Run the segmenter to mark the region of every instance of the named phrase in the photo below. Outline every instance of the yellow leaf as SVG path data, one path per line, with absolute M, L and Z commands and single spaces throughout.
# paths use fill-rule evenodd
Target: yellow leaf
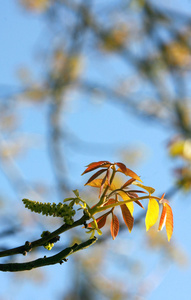
M 87 184 L 88 185 L 92 187 L 95 187 L 100 188 L 101 187 L 102 179 L 94 179 L 94 180 Z
M 153 194 L 155 191 L 155 189 L 154 188 L 142 185 L 142 184 L 135 181 L 135 182 L 132 183 L 132 184 L 142 188 L 146 190 L 149 194 Z
M 158 218 L 159 210 L 159 205 L 157 201 L 153 198 L 150 198 L 149 200 L 147 212 L 145 222 L 147 232 L 156 222 Z
M 102 184 L 103 179 L 95 179 L 90 182 L 85 184 L 92 187 L 100 188 Z M 116 188 L 114 184 L 112 183 L 109 188 L 111 190 L 115 190 Z M 104 184 L 104 188 L 108 185 L 108 181 L 106 179 L 106 182 Z
M 130 212 L 133 217 L 134 208 L 134 205 L 133 200 L 132 202 L 126 203 L 126 205 Z M 131 199 L 124 191 L 119 191 L 118 193 L 124 201 Z
M 126 203 L 126 205 L 130 212 L 133 217 L 134 207 L 134 202 L 128 202 L 130 203 Z

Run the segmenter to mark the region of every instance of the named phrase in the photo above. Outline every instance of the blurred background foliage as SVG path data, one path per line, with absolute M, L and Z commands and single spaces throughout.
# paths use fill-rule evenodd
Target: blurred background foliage
M 99 119 L 97 111 L 107 103 L 114 107 L 112 119 L 114 124 L 124 122 L 120 119 L 116 119 L 116 112 L 120 109 L 125 113 L 123 117 L 132 121 L 133 115 L 135 127 L 140 118 L 143 132 L 145 123 L 161 128 L 170 137 L 163 147 L 169 157 L 173 158 L 173 180 L 167 184 L 168 189 L 166 196 L 170 201 L 178 192 L 190 194 L 191 185 L 191 91 L 190 86 L 191 64 L 191 15 L 180 11 L 174 7 L 168 7 L 161 1 L 151 1 L 137 0 L 127 1 L 35 0 L 21 0 L 17 2 L 21 13 L 30 18 L 39 18 L 44 26 L 34 53 L 34 68 L 22 67 L 17 71 L 18 88 L 7 87 L 1 96 L 0 109 L 0 158 L 1 176 L 6 178 L 5 186 L 2 186 L 0 197 L 1 213 L 1 236 L 4 240 L 0 249 L 17 246 L 27 240 L 37 239 L 43 230 L 52 230 L 59 224 L 57 220 L 34 215 L 24 209 L 20 200 L 25 197 L 40 201 L 59 201 L 71 194 L 71 190 L 79 188 L 82 196 L 87 197 L 92 204 L 95 195 L 90 188 L 82 189 L 83 180 L 76 177 L 82 173 L 81 154 L 86 164 L 94 160 L 116 157 L 128 165 L 139 170 L 139 165 L 149 150 L 145 139 L 146 146 L 132 145 L 128 139 L 121 145 L 106 116 L 111 112 L 104 111 L 105 118 Z M 58 299 L 134 299 L 145 299 L 159 284 L 172 261 L 182 265 L 186 263 L 186 257 L 175 241 L 168 243 L 163 235 L 159 235 L 151 230 L 146 236 L 144 232 L 144 214 L 136 215 L 136 230 L 130 235 L 121 228 L 119 237 L 115 242 L 111 241 L 108 228 L 97 244 L 86 252 L 77 254 L 71 258 L 71 264 L 55 270 L 64 283 L 67 277 L 67 287 L 60 285 Z M 157 258 L 157 264 L 145 277 L 145 266 L 143 256 L 134 255 L 138 248 L 147 252 L 151 250 Z M 46 269 L 23 274 L 14 275 L 20 284 L 26 275 L 26 280 L 42 282 L 46 276 Z M 65 235 L 63 243 L 67 245 L 86 236 L 81 228 Z M 83 111 L 89 108 L 89 102 L 94 107 L 89 115 L 83 126 Z M 75 111 L 75 128 L 79 128 L 79 132 L 72 128 L 71 111 Z M 121 128 L 122 135 L 132 136 L 129 128 Z M 12 189 L 8 202 L 6 186 L 8 181 Z M 57 283 L 53 280 L 49 288 L 56 290 Z M 43 250 L 32 255 L 43 255 Z M 54 250 L 62 246 L 56 245 Z

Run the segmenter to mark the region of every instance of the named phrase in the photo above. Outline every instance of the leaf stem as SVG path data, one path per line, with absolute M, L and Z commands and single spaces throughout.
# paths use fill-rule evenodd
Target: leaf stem
M 94 215 L 95 214 L 99 212 L 105 211 L 107 209 L 119 206 L 127 203 L 134 202 L 138 200 L 141 200 L 153 198 L 159 201 L 160 201 L 160 198 L 159 197 L 147 195 L 147 196 L 132 198 L 131 198 L 127 200 L 121 201 L 108 205 L 99 207 L 95 207 L 92 209 L 90 209 L 90 214 Z

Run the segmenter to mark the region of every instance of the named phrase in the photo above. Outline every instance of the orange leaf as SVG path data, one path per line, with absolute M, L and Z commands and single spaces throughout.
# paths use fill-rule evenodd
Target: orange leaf
M 116 215 L 112 214 L 112 218 L 110 230 L 111 230 L 111 235 L 113 239 L 114 240 L 118 234 L 119 230 L 119 221 Z
M 129 230 L 130 233 L 133 227 L 134 219 L 130 211 L 126 205 L 124 204 L 120 206 L 121 208 L 123 218 L 125 223 Z
M 163 205 L 163 207 L 160 220 L 158 229 L 159 231 L 162 230 L 166 222 L 166 206 Z
M 159 205 L 157 201 L 153 198 L 150 198 L 149 200 L 148 207 L 145 220 L 146 230 L 148 231 L 156 222 L 158 218 L 159 210 Z
M 165 202 L 163 204 L 163 208 L 161 216 L 158 230 L 162 230 L 165 224 L 166 224 L 166 229 L 168 240 L 169 241 L 170 241 L 173 231 L 173 215 L 172 210 L 169 204 Z
M 86 170 L 80 175 L 82 175 L 89 172 L 94 170 L 100 167 L 108 167 L 112 164 L 110 162 L 106 161 L 101 161 L 97 162 L 94 162 L 88 165 L 87 166 Z
M 87 185 L 97 177 L 103 173 L 104 172 L 108 170 L 106 169 L 102 169 L 98 171 L 92 176 L 90 178 L 85 185 Z
M 121 163 L 117 162 L 119 163 L 114 163 L 119 167 L 117 171 L 124 173 L 126 176 L 129 176 L 136 180 L 138 180 L 142 182 L 142 181 L 138 175 L 134 172 L 126 167 L 125 164 Z
M 164 203 L 164 205 L 166 208 L 166 229 L 168 240 L 169 241 L 170 241 L 173 231 L 173 215 L 171 207 L 168 205 L 170 204 Z

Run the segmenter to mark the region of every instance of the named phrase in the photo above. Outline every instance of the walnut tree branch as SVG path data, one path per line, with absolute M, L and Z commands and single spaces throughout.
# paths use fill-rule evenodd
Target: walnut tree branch
M 8 272 L 6 271 L 13 272 L 31 270 L 35 268 L 37 268 L 55 264 L 59 263 L 62 264 L 65 259 L 70 255 L 76 252 L 84 249 L 87 248 L 93 244 L 97 241 L 96 237 L 93 238 L 88 240 L 80 244 L 77 244 L 77 243 L 70 247 L 66 248 L 57 254 L 47 258 L 48 257 L 41 258 L 31 261 L 24 263 L 10 263 L 0 264 L 0 271 L 1 271 Z
M 43 245 L 51 240 L 60 234 L 73 228 L 84 224 L 89 218 L 88 216 L 84 215 L 80 218 L 80 219 L 76 221 L 71 225 L 69 225 L 65 224 L 60 227 L 51 233 L 49 235 L 39 239 L 32 242 L 26 242 L 25 245 L 18 247 L 6 250 L 0 252 L 0 257 L 3 257 L 18 254 L 23 254 L 27 252 L 29 252 L 33 249 L 37 247 L 43 246 Z

